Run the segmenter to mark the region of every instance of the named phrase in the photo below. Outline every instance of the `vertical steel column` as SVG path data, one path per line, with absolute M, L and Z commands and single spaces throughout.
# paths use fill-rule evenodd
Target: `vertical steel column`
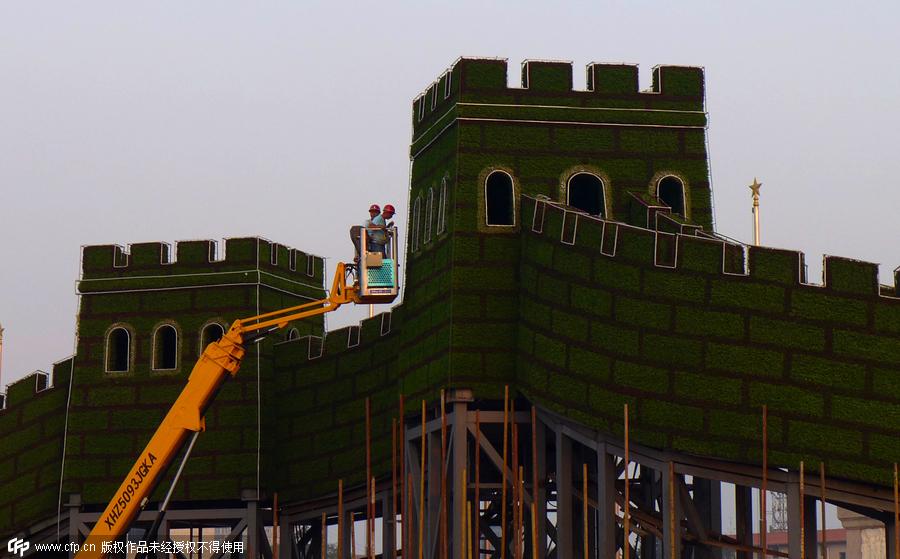
M 535 421 L 536 429 L 535 433 L 537 464 L 536 463 L 538 486 L 533 488 L 533 496 L 535 504 L 535 532 L 534 539 L 537 543 L 538 550 L 537 559 L 544 559 L 546 552 L 546 544 L 547 540 L 546 531 L 547 505 L 546 479 L 546 428 L 539 418 Z
M 452 456 L 453 462 L 448 477 L 452 482 L 452 512 L 449 516 L 452 536 L 450 544 L 450 558 L 466 559 L 465 552 L 467 548 L 466 544 L 463 540 L 464 528 L 460 523 L 464 513 L 467 497 L 467 491 L 461 476 L 468 463 L 467 424 L 468 407 L 466 402 L 458 400 L 455 391 L 450 395 L 453 403 L 452 432 Z
M 79 531 L 79 527 L 81 523 L 80 515 L 81 499 L 80 494 L 70 494 L 69 500 L 65 506 L 68 510 L 68 527 L 69 541 L 75 543 L 81 543 Z M 75 553 L 74 549 L 70 549 L 68 554 L 70 558 L 74 558 Z
M 573 507 L 572 484 L 572 442 L 560 429 L 556 433 L 556 476 L 557 498 L 557 559 L 573 559 Z
M 752 518 L 753 514 L 752 505 L 752 489 L 749 487 L 735 485 L 735 503 L 736 525 L 736 538 L 739 543 L 745 546 L 753 546 L 753 525 Z M 742 551 L 738 551 L 736 555 L 736 559 L 752 559 L 750 552 Z
M 246 557 L 254 558 L 258 556 L 260 552 L 260 545 L 259 536 L 260 530 L 258 504 L 257 495 L 255 490 L 246 490 L 242 492 L 242 500 L 246 501 L 247 539 L 248 543 Z
M 278 559 L 291 559 L 293 544 L 291 531 L 291 527 L 294 520 L 292 517 L 282 514 L 280 519 L 279 530 L 279 536 Z
M 662 558 L 667 559 L 679 559 L 681 555 L 681 511 L 679 505 L 679 475 L 674 472 L 674 466 L 673 462 L 667 462 L 661 475 L 662 488 L 663 548 Z
M 343 528 L 341 536 L 341 545 L 343 558 L 342 556 L 337 559 L 349 559 L 352 553 L 356 551 L 351 549 L 351 542 L 355 544 L 355 537 L 352 537 L 352 534 L 355 529 L 354 522 L 354 517 L 352 513 L 345 505 L 343 513 Z
M 702 523 L 708 534 L 715 536 L 721 535 L 722 518 L 721 507 L 721 486 L 719 481 L 693 477 L 693 499 L 696 508 L 701 517 Z M 710 546 L 698 546 L 695 555 L 696 559 L 722 559 L 722 549 Z
M 426 558 L 439 558 L 440 540 L 441 494 L 442 470 L 445 466 L 441 462 L 441 433 L 438 429 L 427 434 L 428 446 L 428 453 L 426 461 L 426 513 L 425 517 L 424 554 Z
M 816 498 L 800 494 L 799 480 L 788 485 L 787 499 L 788 513 L 788 531 L 789 553 L 792 558 L 801 559 L 801 532 L 802 536 L 803 553 L 802 557 L 806 559 L 817 559 L 817 541 Z M 801 530 L 801 516 L 803 520 L 803 530 Z
M 598 556 L 602 559 L 615 557 L 616 551 L 616 535 L 617 527 L 616 504 L 616 491 L 615 487 L 616 473 L 615 458 L 609 454 L 605 443 L 599 443 L 597 451 L 598 469 L 597 501 L 598 505 Z
M 396 512 L 393 507 L 393 498 L 391 492 L 389 491 L 384 493 L 381 500 L 382 536 L 382 558 L 389 559 L 393 556 L 392 550 L 396 550 L 396 535 L 397 531 Z
M 896 544 L 896 530 L 892 512 L 889 519 L 885 522 L 886 554 L 886 559 L 900 559 L 900 550 L 897 549 Z

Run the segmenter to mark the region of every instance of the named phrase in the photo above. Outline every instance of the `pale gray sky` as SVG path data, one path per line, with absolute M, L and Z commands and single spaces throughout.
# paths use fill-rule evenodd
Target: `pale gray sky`
M 359 221 L 372 201 L 406 207 L 411 100 L 460 55 L 508 57 L 513 81 L 524 58 L 573 60 L 576 87 L 583 88 L 582 67 L 591 61 L 640 63 L 643 88 L 654 64 L 702 65 L 706 68 L 710 149 L 718 230 L 747 242 L 751 237 L 749 184 L 755 175 L 763 182 L 763 244 L 805 250 L 812 278 L 820 273 L 823 253 L 881 262 L 881 283 L 893 283 L 890 272 L 900 264 L 898 251 L 900 191 L 895 185 L 896 130 L 900 129 L 899 5 L 887 2 L 860 6 L 834 2 L 512 2 L 458 1 L 353 6 L 332 2 L 152 2 L 140 6 L 115 2 L 3 2 L 0 8 L 0 322 L 6 329 L 0 386 L 72 354 L 77 300 L 74 292 L 80 245 L 258 235 L 324 256 L 332 263 L 349 257 L 346 224 Z M 341 310 L 331 325 L 354 321 L 359 314 Z

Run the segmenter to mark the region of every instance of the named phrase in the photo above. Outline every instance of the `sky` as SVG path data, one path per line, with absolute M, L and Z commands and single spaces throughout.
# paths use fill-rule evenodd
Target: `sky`
M 805 251 L 811 280 L 820 277 L 823 253 L 880 262 L 881 282 L 892 285 L 898 254 L 900 190 L 894 185 L 900 112 L 900 72 L 896 71 L 898 3 L 804 2 L 501 2 L 459 0 L 451 4 L 423 0 L 414 3 L 258 2 L 3 2 L 0 8 L 0 323 L 5 328 L 0 387 L 74 353 L 80 246 L 257 235 L 328 258 L 329 267 L 352 256 L 346 227 L 363 219 L 371 202 L 398 206 L 397 226 L 406 227 L 411 101 L 460 56 L 507 57 L 512 85 L 525 58 L 573 61 L 576 88 L 584 90 L 583 67 L 591 61 L 638 63 L 642 87 L 649 87 L 654 64 L 699 65 L 706 69 L 709 149 L 717 231 L 748 243 L 752 238 L 749 185 L 756 176 L 762 183 L 762 244 Z M 328 317 L 331 328 L 357 321 L 367 310 L 356 308 Z

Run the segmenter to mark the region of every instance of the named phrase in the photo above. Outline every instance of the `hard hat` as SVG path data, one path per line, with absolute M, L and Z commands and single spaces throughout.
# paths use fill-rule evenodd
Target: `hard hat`
M 378 204 L 372 204 L 369 209 L 370 212 L 380 212 L 381 210 Z
M 386 206 L 385 204 L 384 211 L 386 212 L 395 213 L 394 205 L 388 204 Z

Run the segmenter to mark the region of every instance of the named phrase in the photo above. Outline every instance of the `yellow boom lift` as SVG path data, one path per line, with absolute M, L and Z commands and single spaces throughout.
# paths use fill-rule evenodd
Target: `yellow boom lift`
M 350 266 L 338 263 L 331 290 L 326 298 L 308 303 L 235 321 L 221 339 L 208 345 L 193 368 L 182 391 L 119 487 L 76 555 L 77 559 L 101 558 L 105 556 L 103 542 L 112 543 L 123 535 L 148 502 L 153 491 L 175 457 L 190 438 L 185 460 L 198 434 L 205 430 L 204 415 L 223 383 L 237 374 L 246 351 L 246 344 L 257 341 L 270 332 L 283 328 L 291 322 L 331 312 L 346 304 L 380 304 L 393 302 L 398 293 L 396 246 L 396 229 L 389 228 L 387 254 L 366 251 L 366 229 L 359 233 L 358 265 Z M 152 537 L 167 506 L 171 490 L 160 507 L 157 520 L 148 532 Z

